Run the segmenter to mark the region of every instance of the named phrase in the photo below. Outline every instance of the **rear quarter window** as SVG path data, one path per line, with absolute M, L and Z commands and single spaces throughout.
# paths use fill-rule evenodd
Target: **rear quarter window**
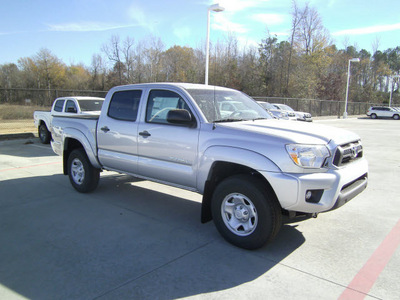
M 57 100 L 54 106 L 54 111 L 61 112 L 62 112 L 62 111 L 64 104 L 65 100 Z

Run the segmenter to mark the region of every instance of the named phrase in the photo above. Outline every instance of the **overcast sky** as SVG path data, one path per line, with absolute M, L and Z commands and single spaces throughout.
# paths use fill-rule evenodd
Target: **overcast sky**
M 186 46 L 199 48 L 206 42 L 207 9 L 210 4 L 218 3 L 225 8 L 224 12 L 212 13 L 210 41 L 224 40 L 231 33 L 235 35 L 242 45 L 256 45 L 267 36 L 267 28 L 272 35 L 276 34 L 279 40 L 287 40 L 291 22 L 291 0 L 222 0 L 218 1 L 200 0 L 85 0 L 39 0 L 31 1 L 15 0 L 11 1 L 0 0 L 1 9 L 0 28 L 0 64 L 17 62 L 19 58 L 33 56 L 42 48 L 46 48 L 68 65 L 82 63 L 89 66 L 93 54 L 100 53 L 102 45 L 108 42 L 112 35 L 118 35 L 122 40 L 129 36 L 138 41 L 150 36 L 159 37 L 165 45 L 166 49 L 174 45 Z M 339 50 L 348 44 L 372 52 L 372 45 L 378 41 L 380 51 L 400 46 L 400 0 L 377 1 L 373 0 L 309 0 L 310 5 L 317 9 L 325 26 L 329 31 Z M 297 0 L 298 6 L 302 7 L 306 1 Z

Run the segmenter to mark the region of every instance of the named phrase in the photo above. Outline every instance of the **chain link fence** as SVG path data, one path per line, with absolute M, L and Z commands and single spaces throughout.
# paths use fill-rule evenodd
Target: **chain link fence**
M 36 110 L 46 110 L 50 111 L 53 100 L 59 97 L 74 96 L 84 96 L 105 97 L 107 91 L 74 90 L 46 89 L 0 89 L 0 135 L 4 135 L 20 133 L 37 133 L 37 128 L 34 127 L 33 118 L 33 112 Z M 310 112 L 313 117 L 322 116 L 335 116 L 339 117 L 343 115 L 345 107 L 344 101 L 306 99 L 271 97 L 252 97 L 258 101 L 264 101 L 272 103 L 280 103 L 288 105 L 297 111 Z M 373 103 L 363 102 L 348 102 L 347 111 L 349 115 L 364 115 L 370 106 L 374 105 Z

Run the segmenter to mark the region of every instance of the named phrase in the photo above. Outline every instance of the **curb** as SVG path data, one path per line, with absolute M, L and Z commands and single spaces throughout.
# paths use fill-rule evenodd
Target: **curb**
M 11 140 L 20 139 L 24 139 L 33 138 L 36 136 L 32 133 L 18 133 L 16 134 L 0 134 L 0 141 Z

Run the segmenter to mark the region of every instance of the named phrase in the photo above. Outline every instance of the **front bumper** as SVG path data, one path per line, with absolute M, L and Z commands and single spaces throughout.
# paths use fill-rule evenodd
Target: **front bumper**
M 305 213 L 319 213 L 338 208 L 352 199 L 359 194 L 366 188 L 368 181 L 368 166 L 367 162 L 364 158 L 337 170 L 331 169 L 324 173 L 298 174 L 291 174 L 267 172 L 261 172 L 263 176 L 267 179 L 274 190 L 282 208 L 286 210 Z M 309 202 L 305 199 L 308 191 L 321 191 L 317 201 Z
M 340 207 L 345 204 L 366 189 L 368 182 L 368 173 L 364 174 L 364 175 L 345 186 L 344 186 L 340 192 L 335 204 L 332 208 L 331 210 L 333 210 Z
M 299 121 L 312 122 L 312 120 L 313 122 L 312 117 L 298 117 L 297 120 Z

